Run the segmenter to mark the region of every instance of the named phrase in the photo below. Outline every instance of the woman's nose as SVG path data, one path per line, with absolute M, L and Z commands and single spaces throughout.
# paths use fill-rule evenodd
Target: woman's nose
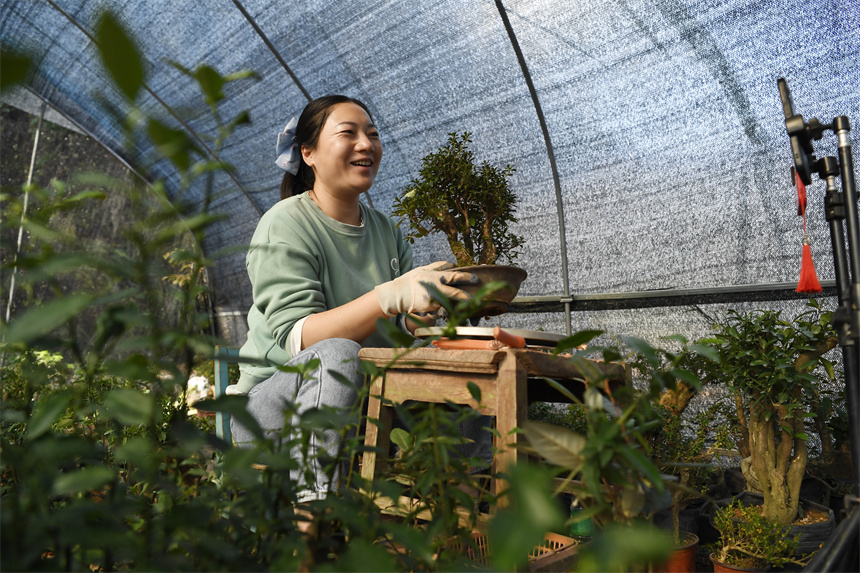
M 373 151 L 375 147 L 373 142 L 370 137 L 363 133 L 359 138 L 358 142 L 357 147 L 362 150 L 367 149 Z

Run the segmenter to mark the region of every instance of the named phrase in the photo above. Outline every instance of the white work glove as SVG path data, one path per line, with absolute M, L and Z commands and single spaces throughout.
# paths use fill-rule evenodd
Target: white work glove
M 446 270 L 453 268 L 453 264 L 443 261 L 416 268 L 398 278 L 374 287 L 381 308 L 389 317 L 402 313 L 428 313 L 440 308 L 440 304 L 431 298 L 426 285 L 432 285 L 451 299 L 468 299 L 472 295 L 450 285 L 477 284 L 479 280 L 476 275 L 466 272 L 459 272 L 455 270 Z

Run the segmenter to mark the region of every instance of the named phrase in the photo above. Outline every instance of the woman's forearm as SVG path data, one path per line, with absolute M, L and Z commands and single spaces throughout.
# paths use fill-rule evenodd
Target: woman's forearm
M 377 319 L 386 317 L 380 306 L 375 291 L 371 291 L 344 305 L 319 313 L 310 314 L 302 327 L 302 350 L 320 341 L 332 338 L 345 338 L 361 343 L 376 330 Z

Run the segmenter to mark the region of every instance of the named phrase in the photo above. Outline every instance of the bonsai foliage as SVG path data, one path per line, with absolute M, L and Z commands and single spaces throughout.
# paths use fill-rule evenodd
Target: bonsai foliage
M 514 261 L 523 242 L 522 238 L 510 232 L 509 225 L 515 221 L 516 197 L 508 185 L 508 179 L 515 170 L 510 164 L 501 169 L 484 162 L 480 167 L 475 164 L 473 153 L 468 148 L 471 133 L 465 132 L 461 137 L 456 133 L 450 133 L 445 145 L 423 158 L 419 176 L 406 187 L 402 196 L 395 200 L 394 214 L 406 218 L 411 228 L 406 237 L 409 242 L 436 232 L 444 233 L 458 265 L 493 264 L 499 259 Z
M 720 371 L 714 373 L 715 378 L 723 380 L 734 393 L 736 411 L 743 435 L 739 448 L 749 459 L 752 475 L 746 475 L 748 482 L 754 477 L 764 495 L 764 516 L 782 525 L 789 525 L 797 517 L 800 486 L 807 466 L 808 452 L 805 418 L 812 415 L 809 408 L 817 402 L 819 377 L 835 379 L 834 366 L 822 356 L 835 347 L 837 342 L 831 323 L 831 313 L 823 311 L 815 300 L 808 302 L 810 309 L 791 320 L 784 320 L 778 311 L 760 310 L 747 313 L 729 312 L 725 320 L 716 324 L 715 344 L 721 359 Z
M 787 528 L 762 515 L 760 506 L 754 505 L 743 505 L 740 500 L 734 500 L 730 505 L 718 509 L 714 515 L 714 524 L 720 535 L 719 548 L 714 557 L 721 562 L 735 567 L 756 568 L 771 566 L 779 567 L 790 564 L 804 564 L 804 559 L 794 559 L 793 555 L 799 543 L 798 536 L 792 538 L 786 535 Z

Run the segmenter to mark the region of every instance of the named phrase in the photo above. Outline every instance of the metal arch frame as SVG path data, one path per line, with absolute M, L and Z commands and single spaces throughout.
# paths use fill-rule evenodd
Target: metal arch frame
M 309 103 L 313 98 L 305 88 L 297 76 L 288 65 L 274 45 L 253 18 L 247 11 L 242 4 L 240 0 L 233 0 L 233 3 L 241 13 L 281 65 L 308 101 Z
M 563 281 L 563 297 L 561 301 L 564 305 L 566 331 L 567 335 L 571 335 L 570 294 L 565 225 L 559 176 L 550 136 L 540 102 L 523 54 L 501 0 L 494 0 L 512 46 L 514 50 L 528 88 L 542 131 L 550 164 L 555 189 L 557 213 L 559 226 Z
M 197 133 L 193 128 L 189 125 L 145 82 L 142 83 L 143 87 L 149 95 L 165 108 L 165 109 L 194 139 L 206 152 L 210 157 L 220 162 L 220 160 L 217 155 Z M 78 21 L 56 4 L 55 0 L 46 0 L 50 5 L 83 33 L 91 43 L 98 45 L 95 39 Z M 263 210 L 257 203 L 237 177 L 229 168 L 224 170 L 255 209 L 259 215 L 263 215 Z

